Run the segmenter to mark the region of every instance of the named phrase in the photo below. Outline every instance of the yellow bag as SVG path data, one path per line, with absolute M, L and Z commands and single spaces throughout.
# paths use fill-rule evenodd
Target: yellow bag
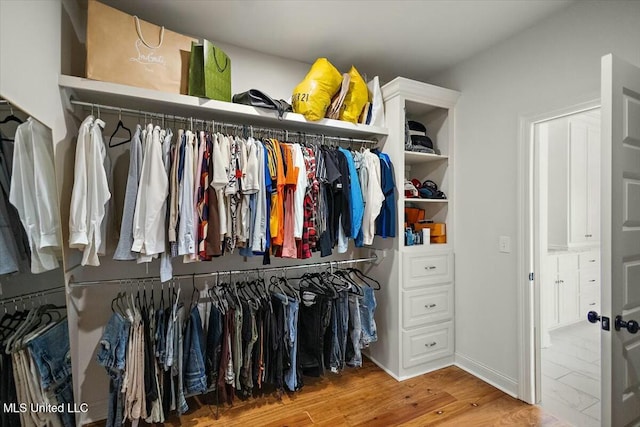
M 295 87 L 292 97 L 292 103 L 293 111 L 304 115 L 307 120 L 315 121 L 323 119 L 333 96 L 339 88 L 342 81 L 342 76 L 338 70 L 325 58 L 318 58 L 313 65 L 303 81 Z
M 363 109 L 368 100 L 369 95 L 367 86 L 364 80 L 353 65 L 348 73 L 350 77 L 349 90 L 345 98 L 340 116 L 340 120 L 357 123 L 361 115 Z

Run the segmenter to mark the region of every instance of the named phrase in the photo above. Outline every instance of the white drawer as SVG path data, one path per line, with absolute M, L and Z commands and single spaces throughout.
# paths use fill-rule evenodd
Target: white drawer
M 580 276 L 579 283 L 580 289 L 580 293 L 588 292 L 592 292 L 599 293 L 600 287 L 600 274 L 599 270 L 581 270 L 579 276 Z
M 590 251 L 588 252 L 579 253 L 579 267 L 582 271 L 582 269 L 598 268 L 600 267 L 600 251 Z
M 435 253 L 427 255 L 405 255 L 403 264 L 404 284 L 405 289 L 415 288 L 424 285 L 449 283 L 453 281 L 453 253 L 449 251 L 447 252 Z
M 586 294 L 580 296 L 580 311 L 579 316 L 581 320 L 587 319 L 586 318 L 588 311 L 593 311 L 600 312 L 600 294 Z
M 453 322 L 447 322 L 442 324 L 427 327 L 407 332 L 403 332 L 403 368 L 409 368 L 415 366 L 453 354 L 454 347 L 453 326 Z
M 410 328 L 427 324 L 433 322 L 451 319 L 453 316 L 453 285 L 432 287 L 422 290 L 403 292 L 403 324 L 404 328 Z

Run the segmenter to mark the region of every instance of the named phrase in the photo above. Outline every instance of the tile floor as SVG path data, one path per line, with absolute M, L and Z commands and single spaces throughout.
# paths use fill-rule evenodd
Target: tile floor
M 542 382 L 542 399 L 540 406 L 556 417 L 571 424 L 581 427 L 595 427 L 600 426 L 600 330 L 598 326 L 585 321 L 558 329 L 551 332 L 551 346 L 541 350 Z

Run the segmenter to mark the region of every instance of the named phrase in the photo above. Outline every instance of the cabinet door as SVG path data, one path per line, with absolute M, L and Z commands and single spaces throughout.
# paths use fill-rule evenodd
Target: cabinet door
M 559 279 L 558 290 L 558 316 L 560 324 L 570 323 L 579 319 L 579 294 L 578 271 L 578 257 L 573 253 L 568 255 L 563 255 L 558 257 L 558 275 Z
M 587 198 L 588 188 L 588 175 L 586 166 L 588 158 L 588 127 L 583 123 L 574 121 L 570 121 L 569 126 L 569 184 L 570 188 L 569 207 L 569 233 L 570 243 L 574 245 L 578 245 L 587 243 L 588 236 L 587 227 L 587 210 L 588 202 Z
M 600 167 L 601 160 L 600 149 L 600 131 L 598 127 L 592 126 L 588 130 L 587 158 L 587 175 L 588 173 L 587 186 L 587 241 L 597 243 L 600 241 L 600 190 L 601 186 Z

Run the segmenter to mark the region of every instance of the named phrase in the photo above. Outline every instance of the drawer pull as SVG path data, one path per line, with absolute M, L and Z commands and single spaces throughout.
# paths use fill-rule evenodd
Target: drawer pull
M 591 279 L 591 280 L 588 281 L 590 282 L 595 282 L 596 280 L 595 279 Z
M 589 303 L 590 306 L 595 306 L 596 305 L 595 301 L 594 303 Z
M 424 306 L 424 307 L 428 309 L 435 308 L 437 304 L 433 303 L 429 304 L 428 304 Z
M 432 270 L 436 269 L 436 266 L 426 266 L 425 269 L 428 270 Z
M 588 262 L 592 263 L 596 261 L 595 259 L 590 259 L 592 260 L 588 260 Z
M 434 342 L 430 342 L 432 343 L 426 343 L 425 346 L 428 347 L 432 347 L 436 345 L 438 343 Z

